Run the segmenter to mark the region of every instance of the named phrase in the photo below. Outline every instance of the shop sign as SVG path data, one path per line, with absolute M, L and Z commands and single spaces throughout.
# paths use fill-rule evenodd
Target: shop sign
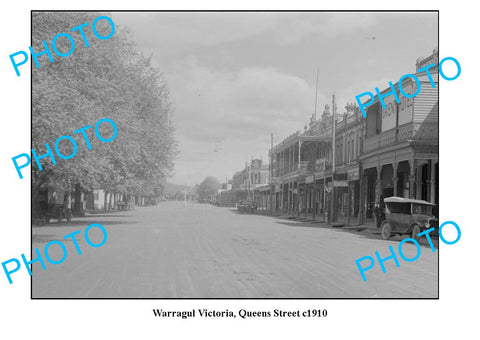
M 344 180 L 334 180 L 333 183 L 334 183 L 334 187 L 348 187 L 348 181 Z
M 315 165 L 315 171 L 319 172 L 320 171 L 325 171 L 327 167 L 328 162 L 325 158 L 321 158 L 323 159 L 316 160 Z
M 357 166 L 348 169 L 348 180 L 351 181 L 359 180 L 359 167 Z
M 314 182 L 314 176 L 312 175 L 308 176 L 307 176 L 305 180 L 306 184 L 309 184 Z
M 391 97 L 387 97 L 384 102 L 385 102 L 385 108 L 381 107 L 382 122 L 381 120 L 382 132 L 384 132 L 392 129 L 396 127 L 397 114 L 397 105 L 395 101 L 396 99 Z
M 412 121 L 413 113 L 413 104 L 414 98 L 409 97 L 405 97 L 404 95 L 400 96 L 400 104 L 398 108 L 398 126 L 408 123 Z M 404 85 L 404 89 L 407 94 L 412 94 L 416 92 L 414 91 L 413 90 L 413 83 L 409 83 L 406 85 Z

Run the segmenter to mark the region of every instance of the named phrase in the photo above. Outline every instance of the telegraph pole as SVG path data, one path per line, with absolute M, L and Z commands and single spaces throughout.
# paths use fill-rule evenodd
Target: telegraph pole
M 332 127 L 332 175 L 335 171 L 335 159 L 336 155 L 335 152 L 336 152 L 335 148 L 336 128 L 336 121 L 335 117 L 336 113 L 335 95 L 332 95 L 332 116 L 333 120 Z
M 336 139 L 336 114 L 335 93 L 332 96 L 332 117 L 333 121 L 332 126 L 332 171 L 331 204 L 330 203 L 331 208 L 331 212 L 329 215 L 330 222 L 334 222 L 336 212 L 335 187 L 334 183 L 336 166 Z
M 317 118 L 317 105 L 318 89 L 318 84 L 319 72 L 319 68 L 317 67 L 316 84 L 315 100 L 315 104 L 314 115 L 315 121 Z
M 273 216 L 273 201 L 274 189 L 275 185 L 273 182 L 273 170 L 274 172 L 273 163 L 273 133 L 271 133 L 271 137 L 270 154 L 270 215 Z

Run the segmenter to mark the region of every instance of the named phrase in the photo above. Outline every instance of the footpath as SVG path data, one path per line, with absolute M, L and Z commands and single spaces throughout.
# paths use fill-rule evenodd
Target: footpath
M 329 228 L 341 230 L 348 232 L 356 233 L 369 238 L 383 240 L 381 234 L 381 229 L 376 227 L 375 223 L 372 221 L 367 221 L 362 224 L 358 224 L 357 220 L 356 222 L 351 221 L 350 224 L 346 221 L 335 222 L 328 224 L 322 219 L 314 219 L 295 216 L 286 215 L 282 215 L 273 217 L 286 220 L 295 221 L 307 224 L 318 224 L 322 228 Z M 395 235 L 390 238 L 389 241 L 400 241 L 406 238 L 411 237 L 410 235 Z M 437 250 L 439 242 L 438 237 L 432 237 L 432 242 Z M 423 245 L 429 246 L 428 242 L 424 236 L 418 242 Z

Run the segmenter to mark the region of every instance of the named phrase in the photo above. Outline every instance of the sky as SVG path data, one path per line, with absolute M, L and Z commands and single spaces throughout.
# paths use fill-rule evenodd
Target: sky
M 261 158 L 267 162 L 272 132 L 274 145 L 298 130 L 302 131 L 315 110 L 315 93 L 317 67 L 319 72 L 317 116 L 320 117 L 326 104 L 331 104 L 331 96 L 335 94 L 339 113 L 344 113 L 345 104 L 355 102 L 355 96 L 366 91 L 374 92 L 375 86 L 385 90 L 390 80 L 394 83 L 405 73 L 414 73 L 417 57 L 428 57 L 438 45 L 438 15 L 433 12 L 398 12 L 392 13 L 372 12 L 136 12 L 112 13 L 115 25 L 129 27 L 138 46 L 147 56 L 152 55 L 153 64 L 163 73 L 168 82 L 174 111 L 171 117 L 180 151 L 175 161 L 175 170 L 170 182 L 185 185 L 197 185 L 207 176 L 214 176 L 221 182 L 231 178 L 235 172 L 243 169 L 252 158 Z

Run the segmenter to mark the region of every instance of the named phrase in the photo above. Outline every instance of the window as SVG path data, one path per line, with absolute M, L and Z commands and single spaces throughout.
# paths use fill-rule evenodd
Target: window
M 386 204 L 387 209 L 391 212 L 390 213 L 410 214 L 410 207 L 411 203 L 410 203 L 391 202 Z
M 349 162 L 353 161 L 354 158 L 353 153 L 353 147 L 354 141 L 352 137 L 350 137 L 350 143 L 348 151 L 349 155 Z
M 351 158 L 352 162 L 356 157 L 355 156 L 355 135 L 352 134 L 351 147 Z
M 350 161 L 350 142 L 348 139 L 347 143 L 346 158 L 346 162 L 349 163 Z
M 382 121 L 382 116 L 381 112 L 382 112 L 379 108 L 376 110 L 378 110 L 376 114 L 376 134 L 380 134 L 381 133 Z M 376 106 L 378 107 L 378 105 Z
M 413 207 L 413 212 L 414 214 L 433 215 L 432 210 L 433 207 L 428 205 L 414 204 Z

